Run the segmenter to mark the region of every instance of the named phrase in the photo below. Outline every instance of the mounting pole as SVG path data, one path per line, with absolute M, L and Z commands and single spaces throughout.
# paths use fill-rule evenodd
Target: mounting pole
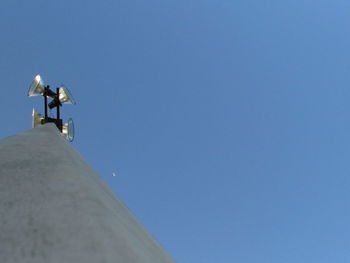
M 44 88 L 44 101 L 45 117 L 45 121 L 49 120 L 48 119 L 48 110 L 47 106 L 48 108 L 47 104 L 48 100 L 47 95 L 49 87 L 50 86 L 48 86 Z
M 56 99 L 58 103 L 57 108 L 57 119 L 60 119 L 60 110 L 59 95 L 59 88 L 56 88 Z
M 62 132 L 62 121 L 60 119 L 60 108 L 61 104 L 59 98 L 59 88 L 56 88 L 56 98 L 55 98 L 57 102 L 56 113 L 57 122 L 59 123 L 59 127 L 58 127 L 61 132 Z

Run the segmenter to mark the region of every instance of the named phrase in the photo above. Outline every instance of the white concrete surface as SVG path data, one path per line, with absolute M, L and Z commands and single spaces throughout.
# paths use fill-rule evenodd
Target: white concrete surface
M 170 263 L 174 262 L 108 187 L 64 138 L 59 133 L 55 126 L 51 124 L 47 124 L 0 141 L 0 263 L 66 263 L 70 262 L 75 263 Z

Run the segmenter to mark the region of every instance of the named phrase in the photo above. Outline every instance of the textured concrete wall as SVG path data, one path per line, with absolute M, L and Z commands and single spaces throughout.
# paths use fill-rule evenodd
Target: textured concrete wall
M 86 164 L 82 158 L 60 134 L 54 125 L 47 124 L 0 141 L 0 263 L 7 263 L 23 262 L 28 263 L 68 263 L 101 263 L 169 263 L 174 262 L 91 168 Z

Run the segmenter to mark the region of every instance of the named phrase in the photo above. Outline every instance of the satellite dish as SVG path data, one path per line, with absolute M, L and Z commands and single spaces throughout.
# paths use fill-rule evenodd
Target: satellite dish
M 67 88 L 66 88 L 62 86 L 59 89 L 59 99 L 62 104 L 67 103 L 72 104 L 76 104 L 76 103 L 73 97 Z
M 40 75 L 36 75 L 31 84 L 28 91 L 28 95 L 29 97 L 34 96 L 42 95 L 44 94 L 44 90 L 45 88 L 44 84 Z
M 33 109 L 32 116 L 32 128 L 38 127 L 38 126 L 42 124 L 43 117 L 39 113 L 34 110 L 36 109 Z
M 70 118 L 67 123 L 63 125 L 62 129 L 62 133 L 66 139 L 70 141 L 71 142 L 73 141 L 74 137 L 74 123 L 72 119 Z

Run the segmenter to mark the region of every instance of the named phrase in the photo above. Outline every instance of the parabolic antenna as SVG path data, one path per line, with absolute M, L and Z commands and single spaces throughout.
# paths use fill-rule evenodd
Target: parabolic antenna
M 66 139 L 70 141 L 71 142 L 73 141 L 74 137 L 74 123 L 72 119 L 70 118 L 67 123 L 63 125 L 62 129 L 62 133 Z
M 39 113 L 34 110 L 36 109 L 33 109 L 32 116 L 32 128 L 34 128 L 42 124 L 42 120 L 44 119 Z
M 41 77 L 40 75 L 36 75 L 36 76 L 33 80 L 30 86 L 28 91 L 28 95 L 29 97 L 34 96 L 43 95 L 45 87 Z

